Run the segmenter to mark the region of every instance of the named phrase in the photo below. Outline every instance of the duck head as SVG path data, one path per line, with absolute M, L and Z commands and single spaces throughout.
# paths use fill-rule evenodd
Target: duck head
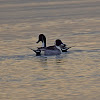
M 39 43 L 41 40 L 42 44 L 42 47 L 46 47 L 46 38 L 44 34 L 40 34 L 38 38 L 38 41 L 35 43 Z
M 67 52 L 66 44 L 62 44 L 64 43 L 59 39 L 58 38 L 55 42 L 56 47 L 58 48 L 63 52 Z
M 59 39 L 58 38 L 55 42 L 56 47 L 57 46 L 61 46 L 59 45 L 63 44 L 61 40 Z
M 62 43 L 63 44 L 61 40 L 59 39 L 58 38 L 55 42 L 55 44 L 56 48 L 60 50 L 60 52 L 62 52 L 61 47 Z

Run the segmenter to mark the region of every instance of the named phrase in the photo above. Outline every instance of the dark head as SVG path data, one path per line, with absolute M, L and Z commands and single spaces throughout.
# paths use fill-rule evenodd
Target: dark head
M 61 40 L 59 39 L 58 38 L 55 42 L 56 47 L 57 46 L 61 46 L 59 45 L 63 44 Z
M 46 36 L 45 38 L 44 34 L 40 34 L 37 42 L 35 43 L 39 43 L 41 41 L 44 45 L 45 48 L 46 46 Z

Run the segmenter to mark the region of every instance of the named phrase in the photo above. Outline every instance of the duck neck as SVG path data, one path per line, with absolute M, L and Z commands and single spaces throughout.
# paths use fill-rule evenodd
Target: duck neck
M 42 47 L 46 47 L 46 40 L 42 42 Z
M 62 54 L 62 51 L 60 47 L 61 46 L 56 46 L 57 50 L 58 48 Z

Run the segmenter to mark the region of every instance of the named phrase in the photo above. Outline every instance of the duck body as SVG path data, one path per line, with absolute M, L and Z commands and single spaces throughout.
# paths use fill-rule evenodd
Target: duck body
M 41 55 L 47 55 L 45 56 L 54 55 L 60 55 L 61 54 L 61 50 L 60 47 L 56 46 L 50 46 L 48 47 L 44 47 L 46 48 L 42 47 L 37 49 L 39 51 L 40 49 Z M 37 53 L 38 53 L 38 52 L 37 51 Z
M 47 56 L 54 55 L 60 55 L 62 53 L 61 46 L 60 48 L 61 43 L 59 39 L 58 39 L 55 41 L 55 45 L 46 47 L 41 47 L 36 50 L 32 50 L 36 53 L 37 56 L 43 55 Z

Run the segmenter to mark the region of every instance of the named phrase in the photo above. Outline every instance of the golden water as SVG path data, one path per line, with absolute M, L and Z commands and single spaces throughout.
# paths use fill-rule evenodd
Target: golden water
M 42 0 L 0 0 L 0 100 L 100 100 L 100 0 Z M 27 47 L 36 48 L 42 45 L 40 44 L 36 44 L 37 38 L 40 33 L 44 33 L 47 38 L 47 45 L 53 45 L 55 40 L 59 38 L 60 39 L 69 46 L 76 46 L 72 48 L 66 53 L 64 53 L 58 56 L 40 57 L 36 57 L 33 51 L 32 51 Z

